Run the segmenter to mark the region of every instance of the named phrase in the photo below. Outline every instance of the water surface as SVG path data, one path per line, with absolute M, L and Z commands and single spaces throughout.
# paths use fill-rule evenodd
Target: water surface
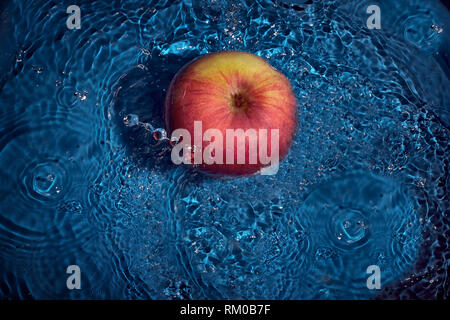
M 449 12 L 437 1 L 384 1 L 380 4 L 383 28 L 371 31 L 366 27 L 368 1 L 271 1 L 267 0 L 221 1 L 216 0 L 128 1 L 77 1 L 81 9 L 81 30 L 68 30 L 66 25 L 68 1 L 17 1 L 2 3 L 0 35 L 0 294 L 1 298 L 40 299 L 46 298 L 195 299 L 302 299 L 443 298 L 448 289 L 449 237 L 448 197 L 449 177 L 449 97 L 448 40 Z M 290 79 L 299 102 L 299 126 L 294 143 L 277 175 L 228 180 L 212 179 L 190 168 L 171 164 L 169 142 L 155 140 L 151 130 L 122 121 L 129 114 L 134 114 L 150 128 L 161 128 L 163 99 L 170 80 L 182 65 L 201 54 L 226 50 L 245 50 L 263 57 Z M 81 266 L 82 290 L 68 290 L 66 268 L 73 263 Z M 380 266 L 382 290 L 369 290 L 366 285 L 368 265 Z

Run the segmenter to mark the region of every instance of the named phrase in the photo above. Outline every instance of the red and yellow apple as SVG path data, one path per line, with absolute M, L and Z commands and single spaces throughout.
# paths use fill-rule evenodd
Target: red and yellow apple
M 193 145 L 194 155 L 190 158 L 192 163 L 200 157 L 200 161 L 195 162 L 199 168 L 212 174 L 237 176 L 255 174 L 268 164 L 261 154 L 259 140 L 254 147 L 247 132 L 256 131 L 256 139 L 261 139 L 262 134 L 267 133 L 267 156 L 277 152 L 277 159 L 281 161 L 288 152 L 296 131 L 297 123 L 297 110 L 296 99 L 289 82 L 285 76 L 276 70 L 262 58 L 248 52 L 228 51 L 209 54 L 199 57 L 183 67 L 175 76 L 170 85 L 166 95 L 164 115 L 166 130 L 171 135 L 178 129 L 182 129 L 197 141 Z M 212 156 L 223 161 L 201 161 L 202 150 L 210 152 Z M 229 129 L 234 129 L 234 135 L 227 135 Z M 245 141 L 245 146 L 239 147 L 239 141 Z M 194 138 L 200 131 L 200 140 Z M 216 142 L 215 147 L 211 149 L 212 142 Z M 186 142 L 186 137 L 182 134 L 182 140 Z M 246 163 L 241 163 L 244 157 Z

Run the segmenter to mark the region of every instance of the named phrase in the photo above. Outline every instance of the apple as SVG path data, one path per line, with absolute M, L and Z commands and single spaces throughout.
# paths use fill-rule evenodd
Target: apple
M 269 167 L 273 168 L 271 175 L 278 170 L 278 164 L 287 154 L 294 137 L 297 125 L 297 101 L 287 78 L 259 56 L 246 52 L 232 51 L 207 54 L 197 58 L 186 65 L 175 75 L 166 94 L 164 110 L 164 119 L 166 130 L 171 136 L 180 140 L 179 147 L 175 153 L 182 151 L 188 163 L 197 165 L 200 169 L 210 174 L 240 176 L 260 173 Z

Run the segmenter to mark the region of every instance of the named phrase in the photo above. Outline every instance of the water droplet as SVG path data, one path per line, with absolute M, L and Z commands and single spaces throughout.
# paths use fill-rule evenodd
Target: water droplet
M 160 128 L 153 130 L 153 135 L 154 139 L 158 141 L 162 140 L 167 139 L 167 134 L 165 130 L 161 128 Z
M 150 55 L 151 54 L 149 50 L 145 48 L 141 48 L 141 52 L 145 55 Z
M 330 229 L 333 242 L 341 248 L 350 249 L 364 245 L 367 241 L 369 236 L 369 229 L 368 220 L 364 214 L 361 211 L 349 208 L 339 208 L 336 214 L 330 219 Z
M 23 61 L 23 56 L 24 58 L 25 51 L 21 50 L 16 54 L 16 62 L 19 63 Z
M 83 92 L 76 91 L 74 92 L 74 96 L 81 101 L 82 101 L 86 100 L 88 93 L 85 89 Z
M 55 181 L 55 177 L 50 173 L 43 173 L 42 175 L 38 173 L 34 178 L 33 181 L 33 189 L 37 192 L 42 195 L 46 195 L 49 190 L 53 187 Z
M 64 188 L 64 183 L 65 173 L 63 169 L 54 162 L 47 162 L 38 164 L 32 168 L 29 174 L 29 180 L 25 181 L 26 185 L 31 187 L 29 189 L 31 194 L 35 194 L 46 198 L 50 198 L 58 196 Z
M 172 147 L 176 145 L 179 141 L 180 140 L 176 137 L 174 136 L 170 138 L 170 144 Z
M 139 125 L 139 116 L 135 114 L 129 114 L 123 118 L 123 123 L 124 121 L 125 126 L 129 127 L 133 127 L 134 126 Z
M 35 72 L 39 74 L 43 72 L 43 67 L 38 65 L 33 65 L 32 68 Z

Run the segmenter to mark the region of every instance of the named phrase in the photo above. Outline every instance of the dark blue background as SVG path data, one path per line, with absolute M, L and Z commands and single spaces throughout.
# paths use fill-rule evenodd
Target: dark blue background
M 135 1 L 17 1 L 1 2 L 0 37 L 0 297 L 7 299 L 204 299 L 294 299 L 447 298 L 449 251 L 448 175 L 449 157 L 449 11 L 437 1 L 272 1 L 266 0 L 222 1 L 215 0 Z M 299 126 L 294 144 L 277 175 L 215 180 L 187 167 L 171 164 L 169 143 L 154 140 L 152 134 L 141 127 L 126 127 L 122 120 L 130 112 L 155 128 L 162 127 L 162 102 L 171 79 L 180 67 L 198 55 L 225 50 L 245 50 L 263 57 L 290 79 L 299 102 Z M 66 267 L 75 263 L 81 267 L 81 290 L 66 289 Z M 74 3 L 81 7 L 81 30 L 66 29 L 66 8 Z M 381 30 L 368 30 L 366 8 L 373 3 L 381 7 Z M 380 265 L 382 290 L 367 290 L 367 266 Z

